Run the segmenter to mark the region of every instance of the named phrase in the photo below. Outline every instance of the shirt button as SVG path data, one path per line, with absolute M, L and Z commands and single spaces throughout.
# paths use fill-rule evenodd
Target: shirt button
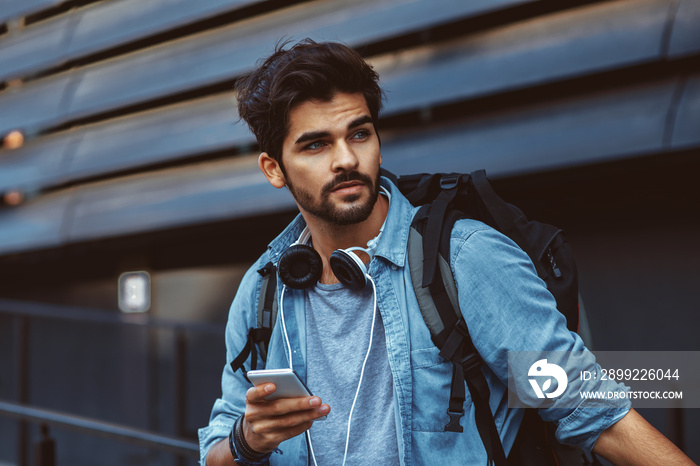
M 398 269 L 397 265 L 393 264 L 392 263 L 391 268 L 392 270 L 396 271 Z

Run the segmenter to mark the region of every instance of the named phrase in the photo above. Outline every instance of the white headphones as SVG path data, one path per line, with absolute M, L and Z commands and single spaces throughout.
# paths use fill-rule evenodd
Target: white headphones
M 311 235 L 307 226 L 302 232 L 297 241 L 293 244 L 281 255 L 278 266 L 279 275 L 281 280 L 285 285 L 295 289 L 304 289 L 314 285 L 320 279 L 323 268 L 323 263 L 320 256 L 315 249 L 308 244 Z M 366 247 L 353 247 L 345 249 L 339 249 L 333 252 L 329 260 L 331 269 L 340 282 L 354 290 L 361 290 L 366 286 L 368 273 L 367 267 L 359 256 L 353 251 L 362 251 L 368 254 L 371 261 L 384 228 L 384 223 L 377 236 L 368 242 Z M 384 187 L 380 187 L 382 193 L 390 199 L 390 193 Z

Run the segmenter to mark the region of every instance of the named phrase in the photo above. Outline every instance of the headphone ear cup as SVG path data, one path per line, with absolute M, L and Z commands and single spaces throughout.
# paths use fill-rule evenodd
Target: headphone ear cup
M 321 277 L 323 266 L 321 257 L 315 249 L 307 245 L 300 244 L 291 246 L 284 252 L 280 258 L 278 269 L 280 278 L 285 285 L 291 288 L 298 289 L 304 289 L 312 286 L 317 283 Z
M 366 285 L 366 275 L 367 271 L 365 265 L 358 256 L 350 252 L 340 249 L 333 252 L 330 258 L 330 266 L 337 279 L 343 284 L 354 290 L 362 290 Z

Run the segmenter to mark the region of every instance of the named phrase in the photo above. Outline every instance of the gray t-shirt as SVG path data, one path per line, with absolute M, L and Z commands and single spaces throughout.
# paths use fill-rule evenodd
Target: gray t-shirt
M 348 418 L 359 380 L 362 366 L 368 348 L 374 303 L 373 288 L 370 282 L 363 291 L 354 291 L 340 284 L 325 285 L 320 283 L 307 291 L 306 322 L 307 346 L 307 384 L 310 390 L 332 408 L 327 420 L 315 422 L 310 431 L 312 445 L 318 465 L 342 465 L 346 441 Z M 388 359 L 384 329 L 379 310 L 377 310 L 371 351 L 366 366 L 359 395 L 353 412 L 346 465 L 387 464 L 399 464 L 398 447 L 395 422 L 393 381 Z

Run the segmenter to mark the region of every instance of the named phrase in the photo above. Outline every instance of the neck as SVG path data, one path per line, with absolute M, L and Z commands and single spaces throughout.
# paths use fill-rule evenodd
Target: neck
M 378 235 L 388 213 L 389 201 L 384 195 L 380 195 L 369 217 L 365 220 L 356 224 L 342 226 L 328 223 L 304 214 L 311 235 L 314 249 L 319 253 L 323 262 L 323 272 L 320 282 L 326 284 L 339 283 L 330 267 L 329 260 L 332 253 L 338 249 L 345 249 L 356 246 L 365 247 L 367 243 Z M 362 252 L 358 252 L 365 263 L 369 262 L 369 256 Z

